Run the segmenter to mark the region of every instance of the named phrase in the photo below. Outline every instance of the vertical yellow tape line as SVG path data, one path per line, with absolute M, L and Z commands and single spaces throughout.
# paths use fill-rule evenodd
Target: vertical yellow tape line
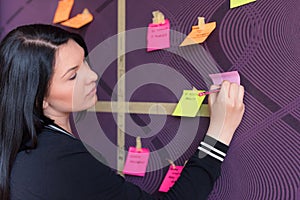
M 124 166 L 125 160 L 125 115 L 124 111 L 125 103 L 125 32 L 126 20 L 125 16 L 126 10 L 126 0 L 118 0 L 118 67 L 117 73 L 118 83 L 118 99 L 117 101 L 118 105 L 117 122 L 118 126 L 117 139 L 118 148 L 117 155 L 117 163 L 118 173 L 122 175 L 123 175 L 122 171 Z

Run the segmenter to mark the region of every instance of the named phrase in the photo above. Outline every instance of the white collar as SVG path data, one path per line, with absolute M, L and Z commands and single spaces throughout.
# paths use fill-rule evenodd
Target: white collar
M 46 127 L 50 128 L 50 129 L 58 131 L 74 138 L 75 138 L 74 135 L 73 135 L 70 133 L 66 131 L 61 128 L 58 127 L 54 125 L 48 124 L 50 125 L 46 125 Z

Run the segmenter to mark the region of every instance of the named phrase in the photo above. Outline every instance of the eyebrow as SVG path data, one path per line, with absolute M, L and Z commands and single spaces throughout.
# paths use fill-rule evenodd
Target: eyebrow
M 73 67 L 67 70 L 67 72 L 60 78 L 62 78 L 71 71 L 77 69 L 78 67 L 79 66 L 74 66 L 76 67 Z

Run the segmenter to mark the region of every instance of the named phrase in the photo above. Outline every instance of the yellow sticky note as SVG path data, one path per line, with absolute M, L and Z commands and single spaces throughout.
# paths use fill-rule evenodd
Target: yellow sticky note
M 85 8 L 83 12 L 80 14 L 78 14 L 74 17 L 62 23 L 61 24 L 65 26 L 67 26 L 73 28 L 80 28 L 85 25 L 89 23 L 93 20 L 93 15 L 88 11 L 89 10 Z
M 56 10 L 55 15 L 53 19 L 53 23 L 58 23 L 66 20 L 69 19 L 70 14 L 74 3 L 74 0 L 60 0 L 58 3 L 57 9 Z
M 234 8 L 240 6 L 253 2 L 257 1 L 255 0 L 230 0 L 230 8 Z
M 171 114 L 174 116 L 180 116 L 191 117 L 195 117 L 202 104 L 203 100 L 205 99 L 205 95 L 201 96 L 197 95 L 201 92 L 205 92 L 205 90 L 184 90 L 179 102 L 178 103 L 173 113 Z
M 194 26 L 193 25 L 192 30 L 187 37 L 180 45 L 181 46 L 185 46 L 194 44 L 203 43 L 208 37 L 216 27 L 216 22 L 210 22 L 212 23 L 203 24 L 199 27 L 200 26 Z

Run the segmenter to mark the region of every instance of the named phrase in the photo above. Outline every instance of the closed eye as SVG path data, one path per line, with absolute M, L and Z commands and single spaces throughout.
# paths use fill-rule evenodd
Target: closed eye
M 77 74 L 76 72 L 69 80 L 74 80 L 76 78 Z

